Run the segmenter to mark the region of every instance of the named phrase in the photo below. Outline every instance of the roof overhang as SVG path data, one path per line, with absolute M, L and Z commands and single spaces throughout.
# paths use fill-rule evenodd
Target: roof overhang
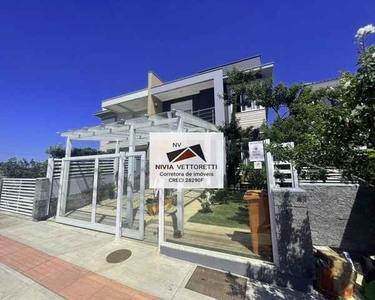
M 187 77 L 177 80 L 165 83 L 161 85 L 152 88 L 151 91 L 152 94 L 162 101 L 166 101 L 191 95 L 198 94 L 202 90 L 212 88 L 214 87 L 214 79 L 219 77 L 222 78 L 222 69 Z
M 106 109 L 116 113 L 136 112 L 138 111 L 147 110 L 148 89 L 144 89 L 139 91 L 127 94 L 112 98 L 102 101 L 102 109 Z

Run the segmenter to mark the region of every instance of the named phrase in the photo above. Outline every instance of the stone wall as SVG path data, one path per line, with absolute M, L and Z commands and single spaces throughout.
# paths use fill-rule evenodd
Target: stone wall
M 305 191 L 297 188 L 274 188 L 272 191 L 275 209 L 276 238 L 279 256 L 279 266 L 277 266 L 277 285 L 286 286 L 302 291 L 309 292 L 312 290 L 313 269 L 313 254 L 309 215 L 308 208 L 308 199 Z
M 301 184 L 300 186 L 307 192 L 308 202 L 307 202 L 309 213 L 313 244 L 316 245 L 326 245 L 343 249 L 362 252 L 375 252 L 375 190 L 351 184 Z

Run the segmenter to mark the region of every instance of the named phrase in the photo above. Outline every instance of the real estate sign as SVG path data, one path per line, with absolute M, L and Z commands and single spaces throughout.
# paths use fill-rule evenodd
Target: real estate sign
M 150 161 L 149 165 L 150 171 L 150 188 L 180 188 L 184 189 L 189 188 L 223 188 L 224 182 L 224 157 L 225 153 L 224 144 L 224 137 L 222 133 L 150 133 Z
M 257 141 L 253 142 L 249 142 L 249 159 L 251 162 L 264 161 L 265 159 L 264 155 L 264 151 L 263 142 L 261 141 Z

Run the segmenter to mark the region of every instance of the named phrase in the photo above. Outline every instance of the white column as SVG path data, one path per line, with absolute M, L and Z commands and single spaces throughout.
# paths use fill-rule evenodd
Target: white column
M 159 198 L 159 219 L 158 238 L 158 248 L 160 252 L 160 247 L 164 240 L 164 217 L 164 187 L 160 189 L 158 194 Z
M 94 172 L 93 187 L 92 204 L 92 208 L 91 223 L 95 223 L 96 221 L 96 215 L 97 197 L 98 182 L 99 174 L 99 159 L 97 158 L 95 158 Z
M 145 228 L 144 220 L 145 194 L 145 181 L 146 161 L 146 157 L 144 152 L 141 157 L 140 174 L 140 189 L 139 198 L 140 196 L 139 205 L 139 230 L 141 234 L 141 240 L 145 239 L 144 238 Z
M 122 234 L 122 216 L 123 196 L 123 191 L 124 185 L 123 187 L 124 179 L 124 168 L 122 167 L 120 168 L 119 169 L 119 173 L 117 187 L 117 200 L 116 221 L 116 238 L 117 240 L 121 238 Z M 120 153 L 119 161 L 119 165 L 123 166 L 124 165 L 125 155 L 124 153 Z
M 60 207 L 61 211 L 61 215 L 65 215 L 66 209 L 67 191 L 68 187 L 69 171 L 70 162 L 68 161 L 64 161 L 63 159 L 61 168 L 62 168 L 60 175 L 60 182 L 61 196 Z M 66 142 L 65 154 L 65 158 L 67 158 L 71 157 L 72 143 L 71 139 L 68 136 Z
M 72 140 L 68 137 L 66 143 L 65 156 L 66 158 L 71 157 L 72 144 Z
M 223 74 L 223 70 L 219 70 L 215 72 L 214 79 L 214 93 L 215 113 L 215 125 L 223 125 L 226 121 L 225 110 L 224 101 L 221 97 L 224 95 Z
M 290 162 L 291 171 L 292 179 L 292 186 L 293 188 L 297 188 L 299 187 L 298 172 L 296 168 L 294 167 L 294 163 Z M 291 141 L 290 145 L 293 149 L 294 147 L 294 142 L 292 142 Z
M 48 158 L 47 172 L 46 177 L 46 178 L 50 179 L 51 182 L 53 177 L 54 162 L 54 158 Z
M 183 189 L 179 188 L 178 190 L 177 188 L 177 228 L 181 233 L 182 236 L 184 232 L 184 196 Z M 183 132 L 183 118 L 181 117 L 179 117 L 177 125 L 177 132 Z M 164 205 L 163 208 L 164 210 Z
M 114 181 L 115 183 L 118 175 L 119 165 L 119 160 L 120 159 L 116 158 L 114 160 Z M 116 143 L 115 152 L 117 155 L 120 151 L 120 142 L 117 138 Z
M 134 164 L 135 160 L 134 157 L 129 157 L 128 160 L 128 167 L 127 188 L 127 220 L 129 228 L 132 228 L 133 222 L 133 196 L 134 174 Z M 130 128 L 129 145 L 129 153 L 131 153 L 135 152 L 135 130 L 133 124 Z
M 267 180 L 267 188 L 269 203 L 270 218 L 271 234 L 272 243 L 273 257 L 274 264 L 279 267 L 279 258 L 277 238 L 276 233 L 275 210 L 273 195 L 272 190 L 275 186 L 274 170 L 274 166 L 273 157 L 271 153 L 265 150 L 265 156 Z M 270 143 L 270 140 L 265 140 L 264 146 Z

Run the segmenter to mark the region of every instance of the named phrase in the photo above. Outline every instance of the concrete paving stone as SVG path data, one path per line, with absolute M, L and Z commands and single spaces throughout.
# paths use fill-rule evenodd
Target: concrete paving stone
M 153 297 L 152 296 L 139 292 L 138 292 L 130 299 L 133 300 L 156 300 L 159 298 Z
M 88 272 L 81 269 L 75 268 L 72 268 L 68 269 L 64 269 L 46 277 L 40 281 L 40 284 L 46 287 L 52 291 L 56 293 L 60 292 L 62 290 L 67 286 L 72 283 L 84 276 L 84 275 Z
M 95 281 L 89 278 L 84 276 L 66 287 L 58 293 L 63 297 L 69 299 L 81 299 L 83 300 L 88 299 L 96 293 L 106 285 L 104 285 L 97 282 L 99 281 Z
M 194 265 L 189 263 L 165 257 L 157 253 L 155 253 L 145 257 L 132 260 L 130 259 L 120 264 L 111 266 L 97 270 L 98 273 L 102 275 L 116 280 L 134 288 L 159 297 L 163 299 L 171 299 L 180 288 L 181 284 L 192 269 Z
M 107 299 L 116 300 L 127 300 L 131 299 L 132 295 L 134 295 L 133 293 L 130 297 L 130 295 L 125 293 L 121 293 L 114 289 L 112 289 L 108 287 L 105 287 L 91 297 L 91 300 L 109 300 Z
M 0 264 L 0 283 L 1 281 L 0 290 L 0 299 L 3 299 L 12 295 L 17 292 L 21 291 L 25 288 L 29 287 L 34 283 L 33 281 L 14 270 L 7 266 L 1 263 Z
M 69 261 L 73 260 L 82 259 L 82 263 L 86 265 L 89 260 L 97 259 L 105 261 L 106 256 L 111 252 L 120 249 L 125 248 L 121 245 L 117 245 L 112 241 L 110 242 L 102 241 L 99 239 L 92 243 L 83 245 L 78 249 L 73 249 L 65 254 L 58 255 L 59 258 L 68 260 Z
M 25 288 L 21 290 L 6 298 L 6 300 L 61 300 L 65 299 L 61 297 L 49 290 L 38 284 L 35 284 L 30 287 Z

